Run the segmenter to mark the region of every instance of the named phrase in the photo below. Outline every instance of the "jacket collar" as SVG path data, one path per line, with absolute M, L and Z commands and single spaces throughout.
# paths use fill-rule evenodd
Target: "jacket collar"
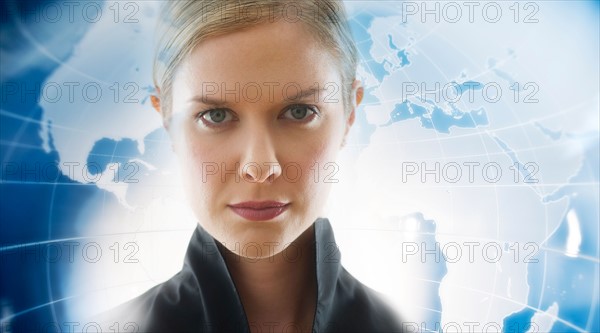
M 341 263 L 341 254 L 336 244 L 332 228 L 327 218 L 319 218 L 315 223 L 316 257 L 317 291 L 317 307 L 313 327 L 313 331 L 319 332 L 324 330 L 325 327 L 330 324 L 329 320 L 338 281 L 338 278 L 342 270 Z
M 202 317 L 208 321 L 202 325 L 207 325 L 221 329 L 249 332 L 249 325 L 240 298 L 225 261 L 214 238 L 203 228 L 198 224 L 188 247 L 184 263 L 184 270 L 189 269 L 197 282 L 197 286 L 201 305 Z M 318 218 L 314 224 L 316 254 L 317 304 L 313 327 L 313 331 L 319 331 L 328 324 L 338 279 L 341 272 L 341 255 L 335 242 L 333 231 L 328 218 Z

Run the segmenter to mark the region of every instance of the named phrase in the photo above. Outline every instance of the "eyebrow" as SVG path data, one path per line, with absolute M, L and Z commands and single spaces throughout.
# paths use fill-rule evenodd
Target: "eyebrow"
M 300 91 L 297 95 L 292 98 L 286 98 L 286 100 L 291 100 L 293 101 L 302 100 L 306 98 L 311 97 L 325 91 L 327 91 L 327 89 L 323 88 L 310 88 L 310 89 L 302 91 Z
M 282 100 L 285 102 L 295 102 L 307 99 L 307 98 L 315 96 L 322 92 L 326 92 L 329 90 L 325 88 L 312 88 L 300 91 L 298 94 L 291 93 Z M 213 95 L 220 95 L 217 93 L 209 96 L 201 95 L 197 95 L 191 98 L 188 102 L 196 102 L 209 105 L 221 107 L 230 104 L 232 104 Z M 235 93 L 229 92 L 225 95 L 233 95 L 237 94 L 236 99 L 240 99 L 238 92 Z M 267 91 L 267 96 L 270 96 L 270 91 Z M 289 91 L 293 91 L 292 89 L 288 89 Z M 316 99 L 319 101 L 320 97 Z

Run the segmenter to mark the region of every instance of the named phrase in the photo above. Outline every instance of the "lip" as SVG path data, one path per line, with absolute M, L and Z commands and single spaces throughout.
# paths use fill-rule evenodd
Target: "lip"
M 270 220 L 280 215 L 289 207 L 290 203 L 284 203 L 276 201 L 247 201 L 234 204 L 228 205 L 235 213 L 248 220 L 255 221 L 265 221 Z

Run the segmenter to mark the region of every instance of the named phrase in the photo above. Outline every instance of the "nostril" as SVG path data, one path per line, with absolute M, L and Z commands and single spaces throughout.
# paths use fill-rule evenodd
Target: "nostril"
M 267 182 L 271 183 L 275 181 L 281 173 L 281 168 L 277 162 L 264 162 L 263 164 L 267 166 L 266 168 L 262 167 L 256 162 L 250 162 L 240 169 L 240 175 L 243 180 L 250 182 Z
M 254 181 L 254 177 L 247 173 L 245 173 L 244 176 L 244 180 L 251 182 Z
M 275 178 L 275 174 L 271 174 L 267 177 L 267 181 L 270 183 L 272 183 L 273 182 Z

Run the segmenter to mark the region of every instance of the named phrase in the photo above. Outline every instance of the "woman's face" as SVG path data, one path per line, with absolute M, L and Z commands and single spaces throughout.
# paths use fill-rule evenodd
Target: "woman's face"
M 173 82 L 172 118 L 167 126 L 183 171 L 183 179 L 191 206 L 202 226 L 216 239 L 235 254 L 250 258 L 264 258 L 281 252 L 314 222 L 322 213 L 332 182 L 336 181 L 336 156 L 347 132 L 354 120 L 354 109 L 347 118 L 344 113 L 340 72 L 334 58 L 312 36 L 303 23 L 276 22 L 262 24 L 250 29 L 208 39 L 200 44 L 180 66 Z M 249 201 L 276 201 L 286 205 L 283 209 L 274 208 L 260 211 L 233 208 L 232 205 Z M 244 213 L 254 214 L 254 218 L 243 217 Z

